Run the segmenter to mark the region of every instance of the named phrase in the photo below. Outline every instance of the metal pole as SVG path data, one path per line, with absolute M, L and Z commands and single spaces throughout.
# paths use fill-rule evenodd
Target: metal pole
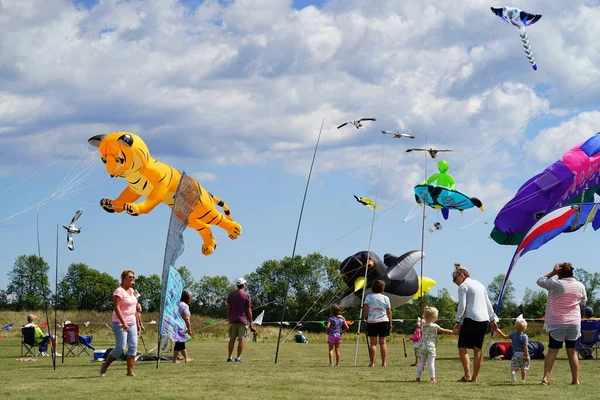
M 322 131 L 324 124 L 324 118 L 322 123 L 317 140 L 308 176 L 301 208 L 292 252 L 291 261 L 293 264 L 294 260 L 295 254 L 301 221 L 306 198 L 311 176 Z M 278 335 L 275 358 L 274 362 L 277 363 L 280 344 L 281 336 L 285 313 L 286 306 L 289 287 L 289 279 L 286 279 L 284 297 L 283 301 L 280 325 Z
M 367 254 L 368 254 L 367 262 L 365 266 L 364 285 L 361 299 L 360 308 L 359 323 L 357 329 L 357 339 L 355 348 L 354 367 L 357 363 L 358 343 L 360 335 L 361 324 L 363 316 L 362 314 L 367 282 L 368 267 L 370 259 L 370 254 L 375 218 L 376 210 L 376 206 L 378 199 L 379 190 L 381 179 L 382 169 L 385 150 L 385 146 L 382 152 L 380 167 L 380 170 L 377 187 L 375 200 L 375 204 L 373 210 L 373 214 L 371 226 L 370 230 L 370 234 Z
M 57 333 L 57 298 L 58 276 L 59 250 L 59 244 L 58 246 L 59 236 L 59 225 L 57 222 L 56 231 L 56 248 L 55 271 L 55 281 L 54 304 L 54 334 L 55 338 L 58 338 Z M 56 368 L 56 354 L 55 350 L 52 354 L 53 365 L 54 371 Z M 50 327 L 49 330 L 50 332 Z

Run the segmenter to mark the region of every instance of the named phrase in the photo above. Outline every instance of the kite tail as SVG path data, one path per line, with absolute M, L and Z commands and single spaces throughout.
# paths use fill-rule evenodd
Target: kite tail
M 526 55 L 529 61 L 532 66 L 533 70 L 537 70 L 537 65 L 533 56 L 533 54 L 529 43 L 527 34 L 526 30 L 522 27 L 519 27 L 519 32 Z
M 497 316 L 501 307 L 505 290 L 511 273 L 519 258 L 518 256 L 519 248 L 518 246 L 517 249 L 511 260 L 511 262 L 506 274 L 499 294 L 497 303 L 495 311 L 495 313 Z
M 230 212 L 228 207 L 227 204 L 217 197 L 211 194 L 210 193 L 210 197 L 212 198 L 214 204 L 222 208 L 224 212 L 226 219 L 231 220 L 232 220 L 232 217 L 230 216 Z

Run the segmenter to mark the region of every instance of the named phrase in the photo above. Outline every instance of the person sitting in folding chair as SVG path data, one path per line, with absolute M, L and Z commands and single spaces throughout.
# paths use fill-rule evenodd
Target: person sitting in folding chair
M 581 335 L 577 341 L 576 348 L 579 355 L 582 359 L 593 359 L 595 353 L 600 345 L 600 321 L 593 316 L 593 309 L 587 305 L 583 311 L 583 317 L 581 321 Z
M 28 323 L 23 327 L 31 327 L 35 328 L 35 335 L 36 343 L 38 343 L 40 351 L 40 356 L 49 356 L 46 352 L 48 344 L 50 344 L 52 350 L 57 357 L 62 355 L 56 352 L 56 336 L 50 334 L 44 335 L 43 331 L 35 323 L 37 316 L 33 314 L 28 314 L 27 319 Z

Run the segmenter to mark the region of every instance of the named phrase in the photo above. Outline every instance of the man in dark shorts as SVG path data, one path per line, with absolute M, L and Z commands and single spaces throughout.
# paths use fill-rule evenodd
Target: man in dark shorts
M 485 286 L 479 282 L 470 278 L 469 272 L 456 262 L 453 274 L 453 282 L 459 286 L 458 293 L 458 307 L 455 320 L 456 324 L 454 328 L 454 332 L 459 332 L 458 347 L 459 357 L 463 366 L 464 374 L 458 382 L 477 382 L 483 356 L 482 349 L 485 334 L 489 324 L 491 321 L 493 331 L 497 329 L 496 322 L 497 318 L 495 314 Z M 473 373 L 471 376 L 470 365 L 470 360 L 467 349 L 473 349 Z
M 245 278 L 238 278 L 235 282 L 237 289 L 230 293 L 227 300 L 227 313 L 229 324 L 229 332 L 228 357 L 227 362 L 242 362 L 241 355 L 243 351 L 245 340 L 252 327 L 251 295 L 245 292 L 246 284 Z M 237 353 L 237 357 L 233 361 L 232 356 L 236 339 L 238 340 Z

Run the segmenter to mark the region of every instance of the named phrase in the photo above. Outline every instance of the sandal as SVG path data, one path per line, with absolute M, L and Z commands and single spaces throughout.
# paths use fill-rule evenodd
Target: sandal
M 466 379 L 464 376 L 460 378 L 457 382 L 471 382 L 471 379 Z
M 549 385 L 549 382 L 547 381 L 542 380 L 541 383 L 543 385 Z

